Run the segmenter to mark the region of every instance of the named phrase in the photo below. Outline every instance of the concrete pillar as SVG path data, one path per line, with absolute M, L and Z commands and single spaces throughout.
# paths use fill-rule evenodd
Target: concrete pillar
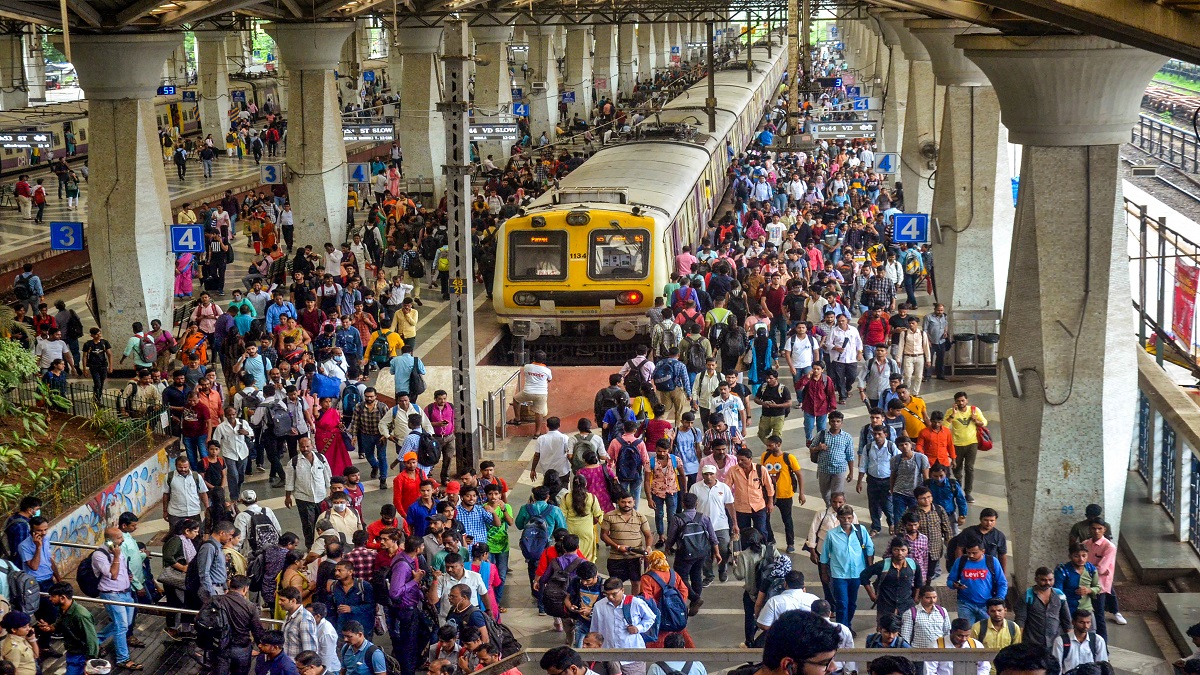
M 617 53 L 617 26 L 612 24 L 600 24 L 593 27 L 595 38 L 594 55 L 592 63 L 593 71 L 593 80 L 598 100 L 606 98 L 612 99 L 618 89 L 619 71 Z
M 656 53 L 656 71 L 670 70 L 671 66 L 671 38 L 669 28 L 669 24 L 663 23 L 653 24 Z
M 675 65 L 675 60 L 671 56 L 679 56 L 678 65 L 682 66 L 683 62 L 686 61 L 686 41 L 683 31 L 684 24 L 680 22 L 674 22 L 667 25 L 670 47 L 668 50 L 668 63 Z
M 637 76 L 639 82 L 652 81 L 654 72 L 658 63 L 658 51 L 656 47 L 657 36 L 652 24 L 644 23 L 638 25 L 637 30 L 638 61 Z
M 20 35 L 0 35 L 0 110 L 10 110 L 26 107 L 29 99 L 26 83 L 23 56 L 23 43 Z
M 956 20 L 907 20 L 905 24 L 928 50 L 937 83 L 946 87 L 936 182 L 931 215 L 940 223 L 941 244 L 934 244 L 938 298 L 949 312 L 1001 308 L 1004 303 L 1014 212 L 1011 196 L 1007 129 L 1000 122 L 999 101 L 985 74 L 952 43 L 958 34 L 995 32 Z M 950 332 L 973 329 L 974 324 L 955 320 Z
M 181 87 L 185 86 L 189 83 L 187 65 L 187 51 L 180 35 L 180 41 L 178 46 L 168 56 L 164 64 L 163 71 L 163 81 Z
M 46 100 L 46 89 L 45 85 L 46 77 L 45 63 L 42 45 L 42 36 L 37 31 L 37 27 L 31 24 L 26 26 L 22 35 L 24 44 L 24 64 L 28 89 L 28 101 L 33 102 L 42 102 Z
M 224 147 L 224 136 L 229 127 L 230 96 L 229 91 L 227 47 L 227 33 L 218 31 L 199 31 L 195 32 L 198 54 L 198 77 L 199 103 L 202 132 L 205 136 L 211 134 L 217 147 Z
M 621 97 L 631 97 L 640 72 L 639 61 L 642 57 L 639 50 L 637 25 L 630 23 L 622 23 L 617 27 L 618 67 L 617 90 Z
M 293 207 L 296 245 L 320 247 L 327 242 L 342 242 L 346 234 L 345 204 L 347 179 L 344 168 L 346 159 L 334 74 L 345 38 L 353 31 L 353 24 L 345 22 L 322 23 L 269 24 L 267 30 L 276 42 L 280 53 L 287 63 L 289 96 L 295 96 L 298 104 L 290 110 L 286 159 L 289 199 Z
M 997 92 L 1003 121 L 1013 142 L 1024 145 L 1019 198 L 999 354 L 1014 359 L 1025 394 L 1017 399 L 1001 377 L 999 404 L 1003 430 L 1005 473 L 1018 588 L 1029 584 L 1035 567 L 1063 558 L 1063 533 L 1090 502 L 1100 504 L 1118 536 L 1122 514 L 1137 383 L 1133 317 L 1118 153 L 1138 117 L 1143 90 L 1166 58 L 1094 36 L 1043 36 L 1031 43 L 997 35 L 961 35 L 954 42 L 985 74 Z M 1062 242 L 1074 242 L 1075 260 L 1064 265 Z
M 933 201 L 933 189 L 928 182 L 936 167 L 936 155 L 945 90 L 937 86 L 929 56 L 925 46 L 908 31 L 904 24 L 906 20 L 926 17 L 913 13 L 897 12 L 888 14 L 886 20 L 895 31 L 909 60 L 908 85 L 903 133 L 901 176 L 903 182 L 905 213 L 930 213 Z
M 500 121 L 500 117 L 509 118 L 510 114 L 499 115 L 497 111 L 510 109 L 512 102 L 512 89 L 507 59 L 508 45 L 513 35 L 513 27 L 503 26 L 474 27 L 470 29 L 475 41 L 476 62 L 474 94 L 475 119 L 485 121 Z M 497 164 L 502 166 L 513 143 L 509 141 L 479 141 L 479 151 L 481 158 L 492 154 Z M 498 114 L 487 114 L 495 110 Z
M 575 92 L 575 103 L 568 103 L 567 119 L 573 119 L 577 113 L 582 120 L 588 121 L 592 111 L 593 69 L 592 53 L 593 41 L 590 28 L 586 26 L 573 26 L 566 30 L 565 79 L 562 90 Z
M 529 66 L 528 95 L 530 102 L 530 117 L 531 137 L 535 146 L 542 133 L 552 142 L 555 138 L 555 126 L 559 119 L 558 104 L 560 93 L 556 48 L 558 30 L 557 26 L 525 26 L 529 42 Z M 535 90 L 532 85 L 536 82 L 543 84 L 545 89 Z
M 875 16 L 879 17 L 879 26 L 882 32 L 884 45 L 889 52 L 888 65 L 878 94 L 883 100 L 881 135 L 878 146 L 883 152 L 898 152 L 902 146 L 903 129 L 907 102 L 908 60 L 901 47 L 898 34 L 890 22 L 885 19 L 889 12 L 876 12 Z
M 136 321 L 147 327 L 154 318 L 166 325 L 172 320 L 174 269 L 167 227 L 172 221 L 153 99 L 159 86 L 164 59 L 178 44 L 179 35 L 169 33 L 72 35 L 72 52 L 81 87 L 86 91 L 89 104 L 89 166 L 91 170 L 91 196 L 88 202 L 88 249 L 99 314 L 97 321 L 107 331 L 122 335 Z
M 872 96 L 878 97 L 883 89 L 883 80 L 889 67 L 890 54 L 878 24 L 882 22 L 870 17 L 865 24 L 869 28 L 872 59 L 872 63 L 864 74 L 864 78 L 868 79 L 869 90 Z
M 440 57 L 442 28 L 398 28 L 396 50 L 405 54 L 401 82 L 404 95 L 397 126 L 399 142 L 404 154 L 404 172 L 407 179 L 433 179 L 435 202 L 445 189 L 445 179 L 441 171 L 446 161 L 445 130 L 442 113 L 437 110 L 437 105 L 441 100 L 442 64 Z
M 525 49 L 512 52 L 517 73 L 521 72 L 521 66 L 528 64 L 529 52 L 529 39 L 524 27 L 519 25 L 513 27 L 513 33 L 512 44 L 524 45 Z
M 250 54 L 247 45 L 247 35 L 239 30 L 226 33 L 226 55 L 228 62 L 228 73 L 242 73 L 251 65 Z

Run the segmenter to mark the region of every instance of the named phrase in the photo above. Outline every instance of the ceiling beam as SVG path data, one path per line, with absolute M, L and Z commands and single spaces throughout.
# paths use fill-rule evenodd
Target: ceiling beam
M 189 4 L 183 9 L 163 14 L 159 16 L 160 27 L 170 27 L 185 23 L 194 22 L 257 5 L 262 1 L 260 0 L 219 0 L 213 1 L 202 0 Z
M 1122 0 L 987 0 L 994 6 L 1065 28 L 1106 38 L 1156 53 L 1200 64 L 1200 17 L 1183 13 L 1153 2 Z
M 0 15 L 20 20 L 30 21 L 57 26 L 61 24 L 61 16 L 57 6 L 53 7 L 38 5 L 20 0 L 0 0 Z
M 85 0 L 67 0 L 67 4 L 69 9 L 74 12 L 77 16 L 91 27 L 96 28 L 100 27 L 103 21 L 100 13 Z
M 150 11 L 163 4 L 163 0 L 136 0 L 116 14 L 114 25 L 118 28 L 123 28 L 148 15 Z
M 281 0 L 284 6 L 293 17 L 299 19 L 305 16 L 303 11 L 296 0 Z

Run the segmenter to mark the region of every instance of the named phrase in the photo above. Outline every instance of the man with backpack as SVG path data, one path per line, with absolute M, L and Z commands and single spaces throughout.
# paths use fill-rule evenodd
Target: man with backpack
M 515 520 L 515 527 L 522 531 L 519 544 L 522 555 L 526 561 L 531 590 L 534 594 L 535 599 L 539 598 L 538 594 L 533 590 L 537 564 L 551 541 L 551 535 L 560 528 L 565 530 L 567 526 L 565 516 L 559 507 L 548 502 L 549 493 L 546 487 L 540 485 L 533 488 L 531 501 L 520 508 Z
M 703 604 L 702 594 L 705 563 L 711 559 L 713 564 L 720 565 L 722 561 L 718 539 L 712 522 L 707 515 L 698 511 L 699 496 L 689 492 L 682 496 L 682 512 L 673 517 L 670 524 L 665 545 L 666 552 L 674 551 L 674 569 L 687 584 L 690 598 L 689 615 L 694 616 Z
M 959 542 L 964 554 L 955 561 L 948 572 L 947 586 L 958 591 L 958 616 L 969 620 L 973 624 L 987 619 L 986 604 L 989 599 L 1006 597 L 1008 586 L 1007 576 L 995 556 L 985 555 L 982 542 L 976 537 L 970 535 Z
M 85 594 L 120 603 L 130 603 L 134 601 L 131 591 L 131 574 L 128 561 L 121 548 L 125 534 L 117 527 L 105 528 L 103 545 L 95 550 L 85 561 L 91 574 L 77 575 L 77 581 Z M 132 670 L 141 670 L 143 666 L 130 658 L 128 638 L 132 628 L 133 608 L 114 604 L 105 604 L 111 622 L 96 634 L 100 644 L 112 637 L 117 667 Z M 90 588 L 92 581 L 96 586 Z
M 302 436 L 298 442 L 298 453 L 285 466 L 285 507 L 291 509 L 295 503 L 299 512 L 306 548 L 311 548 L 315 538 L 315 525 L 318 513 L 318 504 L 327 498 L 332 477 L 330 466 L 324 456 L 314 452 L 311 438 Z
M 213 595 L 201 609 L 194 624 L 196 631 L 196 644 L 204 653 L 205 663 L 209 665 L 212 675 L 250 675 L 253 645 L 263 638 L 265 629 L 260 620 L 259 609 L 248 598 L 251 581 L 246 575 L 235 575 L 229 581 L 227 594 Z
M 680 356 L 688 372 L 689 384 L 687 391 L 690 395 L 692 385 L 699 374 L 705 371 L 707 360 L 713 357 L 714 352 L 712 345 L 708 339 L 702 335 L 700 327 L 697 323 L 689 321 L 684 325 L 685 335 L 679 344 Z
M 626 392 L 633 392 L 634 397 L 640 394 L 644 385 L 652 383 L 653 377 L 654 364 L 649 357 L 649 347 L 643 344 L 636 347 L 637 355 L 625 363 L 619 372 L 623 379 Z
M 341 633 L 344 641 L 338 653 L 343 672 L 347 675 L 400 675 L 390 670 L 387 656 L 383 650 L 366 638 L 364 626 L 359 621 L 350 620 L 344 624 Z
M 610 577 L 604 584 L 604 599 L 597 602 L 593 609 L 592 620 L 592 630 L 604 635 L 604 647 L 611 649 L 645 649 L 646 643 L 643 634 L 652 629 L 657 621 L 657 615 L 642 597 L 636 594 L 630 595 L 625 593 L 623 580 L 618 577 Z M 647 665 L 641 661 L 619 661 L 622 675 L 645 675 Z
M 1085 609 L 1077 609 L 1072 616 L 1072 631 L 1056 638 L 1051 654 L 1058 661 L 1059 672 L 1065 675 L 1109 675 L 1113 672 L 1105 639 L 1092 630 L 1093 613 Z
M 983 644 L 985 648 L 999 650 L 1014 644 L 1021 644 L 1023 636 L 1021 627 L 1015 622 L 1006 618 L 1006 602 L 1004 598 L 992 598 L 987 601 L 987 610 L 988 618 L 977 623 L 972 628 L 972 636 Z
M 635 503 L 639 501 L 644 479 L 644 473 L 650 462 L 649 454 L 644 440 L 637 435 L 638 423 L 626 420 L 622 424 L 622 433 L 614 438 L 608 445 L 607 453 L 615 462 L 615 474 L 623 489 L 634 497 Z
M 137 369 L 152 369 L 157 358 L 157 350 L 154 337 L 148 333 L 144 331 L 144 325 L 140 322 L 134 322 L 132 326 L 133 334 L 128 340 L 122 356 L 117 364 L 123 364 L 126 358 L 131 357 Z
M 623 409 L 629 406 L 629 394 L 621 386 L 623 378 L 622 373 L 614 373 L 609 375 L 609 384 L 597 392 L 594 399 L 593 409 L 594 417 L 597 426 L 603 426 L 605 414 L 609 409 Z M 634 397 L 640 395 L 640 390 L 633 390 Z
M 13 291 L 18 301 L 27 307 L 30 315 L 35 314 L 44 297 L 43 285 L 40 277 L 33 272 L 33 264 L 25 263 L 20 274 L 15 277 Z
M 665 356 L 657 361 L 653 373 L 653 380 L 655 388 L 659 393 L 662 401 L 666 408 L 665 416 L 678 426 L 683 413 L 690 410 L 690 401 L 689 397 L 691 380 L 687 367 L 680 360 L 680 350 L 677 346 L 666 349 Z
M 674 321 L 673 316 L 664 316 L 652 327 L 650 336 L 651 340 L 649 358 L 655 361 L 659 361 L 666 357 L 669 350 L 678 346 L 683 337 L 682 327 Z
M 234 526 L 241 534 L 242 552 L 248 559 L 252 559 L 265 549 L 278 543 L 282 530 L 281 526 L 274 512 L 268 507 L 258 503 L 257 494 L 253 489 L 241 490 L 238 501 L 241 506 L 241 510 L 234 519 Z
M 40 513 L 42 502 L 38 497 L 30 496 L 25 496 L 21 500 L 16 511 L 5 520 L 3 528 L 3 538 L 0 542 L 0 558 L 20 563 L 19 547 L 31 534 L 30 520 Z

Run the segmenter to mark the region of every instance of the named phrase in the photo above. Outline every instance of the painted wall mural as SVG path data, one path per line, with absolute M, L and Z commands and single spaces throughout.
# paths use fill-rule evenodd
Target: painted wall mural
M 94 496 L 87 502 L 53 522 L 49 534 L 51 541 L 96 545 L 102 540 L 104 528 L 115 525 L 121 513 L 129 511 L 141 516 L 162 499 L 166 477 L 171 469 L 167 448 L 163 448 Z M 81 549 L 53 547 L 55 561 L 62 573 L 67 573 L 86 552 Z

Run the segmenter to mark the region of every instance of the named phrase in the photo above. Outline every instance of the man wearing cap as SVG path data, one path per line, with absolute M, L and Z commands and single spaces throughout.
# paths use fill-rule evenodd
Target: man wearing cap
M 730 548 L 731 534 L 737 537 L 739 533 L 734 508 L 734 496 L 728 485 L 717 480 L 717 467 L 712 464 L 706 464 L 701 467 L 702 481 L 695 483 L 688 492 L 697 496 L 698 501 L 696 510 L 709 518 L 715 531 L 721 556 L 718 572 L 722 583 L 728 578 L 727 568 L 731 557 Z M 704 585 L 709 584 L 714 579 L 713 558 L 709 557 L 704 564 Z
M 234 520 L 234 526 L 241 534 L 241 551 L 249 560 L 264 547 L 263 543 L 275 543 L 273 542 L 260 542 L 253 531 L 255 516 L 265 515 L 274 528 L 277 535 L 283 532 L 282 528 L 273 510 L 266 506 L 257 503 L 257 493 L 249 488 L 241 491 L 238 500 L 242 508 Z
M 398 514 L 407 514 L 409 507 L 420 498 L 420 486 L 423 481 L 428 480 L 428 474 L 419 467 L 416 451 L 408 451 L 403 454 L 402 458 L 404 469 L 398 473 L 393 481 L 393 502 L 396 507 Z

